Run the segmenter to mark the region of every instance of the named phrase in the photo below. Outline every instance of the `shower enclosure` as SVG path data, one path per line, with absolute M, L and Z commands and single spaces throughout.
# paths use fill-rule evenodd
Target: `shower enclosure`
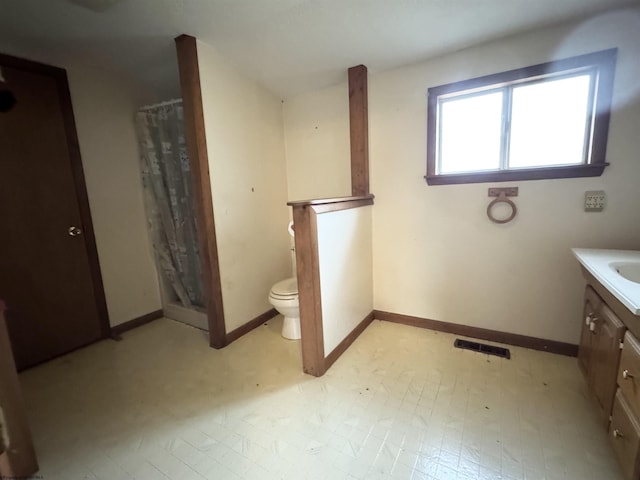
M 141 108 L 136 115 L 136 119 L 140 148 L 141 169 L 148 226 L 160 282 L 164 316 L 208 331 L 204 296 L 192 183 L 189 161 L 185 139 L 182 100 L 173 100 Z

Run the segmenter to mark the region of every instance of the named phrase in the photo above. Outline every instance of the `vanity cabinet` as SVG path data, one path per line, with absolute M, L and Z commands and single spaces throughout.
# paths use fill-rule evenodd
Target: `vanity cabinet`
M 590 249 L 572 249 L 582 268 L 582 272 L 587 284 L 585 293 L 578 362 L 597 401 L 602 417 L 608 424 L 609 440 L 625 478 L 629 480 L 640 480 L 640 340 L 640 299 L 637 288 L 637 281 L 630 279 L 619 271 L 619 265 L 640 263 L 640 252 Z
M 579 364 L 596 399 L 603 421 L 608 424 L 616 389 L 617 370 L 621 353 L 620 349 L 626 328 L 619 318 L 600 298 L 591 287 L 587 286 L 585 293 L 584 312 L 584 319 L 579 350 Z

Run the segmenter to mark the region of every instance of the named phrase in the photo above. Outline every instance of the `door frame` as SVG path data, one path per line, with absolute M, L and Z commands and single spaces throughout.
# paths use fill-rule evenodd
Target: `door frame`
M 111 330 L 104 288 L 92 221 L 80 150 L 67 75 L 65 69 L 0 53 L 0 67 L 4 66 L 50 77 L 55 80 L 57 88 L 63 120 L 70 163 L 75 189 L 76 198 L 79 208 L 82 225 L 84 245 L 87 253 L 89 266 L 101 333 L 101 338 L 110 338 Z

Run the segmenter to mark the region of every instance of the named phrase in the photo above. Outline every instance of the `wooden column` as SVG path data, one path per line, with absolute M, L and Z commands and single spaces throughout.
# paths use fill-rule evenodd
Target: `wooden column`
M 293 205 L 293 218 L 296 232 L 295 237 L 297 276 L 299 299 L 303 371 L 308 374 L 315 376 L 321 376 L 326 372 L 324 350 L 324 341 L 322 315 L 317 236 L 317 216 L 311 205 L 305 204 L 301 205 Z
M 8 455 L 13 477 L 18 478 L 26 478 L 39 470 L 30 432 L 27 422 L 22 395 L 14 361 L 4 315 L 5 305 L 0 299 L 0 406 L 4 412 L 5 426 L 10 437 Z
M 363 64 L 348 69 L 349 96 L 350 128 L 351 168 L 352 196 L 364 196 L 370 194 L 369 190 L 368 125 L 368 103 L 367 80 L 367 68 Z
M 184 109 L 185 133 L 194 188 L 196 217 L 198 228 L 200 252 L 209 329 L 210 347 L 219 348 L 226 346 L 226 335 L 221 284 L 210 177 L 199 70 L 196 38 L 186 35 L 181 35 L 175 39 Z

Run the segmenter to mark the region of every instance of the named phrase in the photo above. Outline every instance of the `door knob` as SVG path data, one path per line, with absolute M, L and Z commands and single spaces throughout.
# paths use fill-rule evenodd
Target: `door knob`
M 82 234 L 82 230 L 79 228 L 75 226 L 70 226 L 68 229 L 68 235 L 73 237 L 78 236 Z
M 623 369 L 622 375 L 624 379 L 633 378 L 634 376 L 634 375 L 630 373 L 626 368 L 624 371 Z
M 612 433 L 614 438 L 624 438 L 624 435 L 618 429 L 614 429 Z

